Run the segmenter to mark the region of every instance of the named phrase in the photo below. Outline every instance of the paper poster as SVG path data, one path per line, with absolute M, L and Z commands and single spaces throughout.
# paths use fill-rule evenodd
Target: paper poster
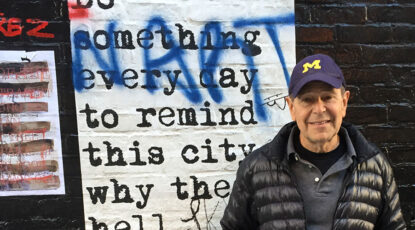
M 59 119 L 59 113 L 54 55 L 54 51 L 37 51 L 33 52 L 17 51 L 0 51 L 0 120 L 1 124 L 0 151 L 0 196 L 32 195 L 65 194 Z
M 195 0 L 163 1 L 85 1 L 68 2 L 71 21 L 72 66 L 77 112 L 85 220 L 85 229 L 178 229 L 221 229 L 219 223 L 226 206 L 239 162 L 255 149 L 271 140 L 282 126 L 291 120 L 284 99 L 288 91 L 289 74 L 295 64 L 295 46 L 294 1 L 203 1 Z

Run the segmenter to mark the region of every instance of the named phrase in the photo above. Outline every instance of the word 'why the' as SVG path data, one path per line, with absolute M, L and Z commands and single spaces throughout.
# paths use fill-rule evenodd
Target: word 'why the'
M 176 181 L 169 185 L 176 191 L 177 197 L 180 200 L 184 200 L 189 199 L 189 193 L 192 193 L 191 200 L 212 199 L 214 194 L 218 197 L 223 199 L 229 196 L 231 187 L 228 181 L 220 179 L 215 182 L 213 186 L 213 193 L 211 193 L 207 182 L 200 180 L 195 176 L 190 176 L 193 185 L 189 187 L 194 189 L 191 192 L 188 188 L 188 184 L 178 177 L 176 177 Z M 130 187 L 124 184 L 119 184 L 116 179 L 109 179 L 113 184 L 113 195 L 114 199 L 110 202 L 114 204 L 121 203 L 133 203 L 138 198 L 133 198 Z M 94 187 L 85 187 L 89 193 L 92 204 L 99 205 L 98 202 L 104 205 L 107 201 L 107 194 L 110 186 L 98 186 Z M 136 201 L 136 207 L 139 209 L 144 209 L 149 201 L 151 189 L 154 187 L 154 184 L 140 184 L 134 186 L 139 189 L 138 201 Z M 93 217 L 87 218 L 92 221 L 92 226 L 94 230 L 103 229 L 108 229 L 108 225 L 103 222 L 99 222 Z M 129 222 L 122 220 L 115 224 L 114 229 L 119 230 L 127 230 L 131 229 L 131 225 Z M 140 228 L 138 229 L 143 230 L 143 215 L 132 215 L 132 218 L 138 219 Z M 163 229 L 162 214 L 154 214 L 151 216 L 159 219 L 159 229 Z

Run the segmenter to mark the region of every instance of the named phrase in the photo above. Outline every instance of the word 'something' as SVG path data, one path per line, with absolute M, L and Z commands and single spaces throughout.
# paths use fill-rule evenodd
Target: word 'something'
M 122 70 L 116 50 L 123 49 L 132 49 L 141 48 L 143 52 L 144 69 L 149 71 L 144 71 L 145 89 L 151 93 L 163 88 L 159 87 L 160 77 L 154 71 L 159 72 L 162 67 L 174 62 L 180 67 L 180 79 L 173 74 L 162 75 L 175 84 L 189 101 L 193 103 L 202 103 L 205 99 L 203 98 L 195 78 L 199 78 L 200 83 L 203 83 L 213 101 L 220 104 L 224 98 L 221 87 L 219 87 L 214 75 L 223 52 L 230 49 L 240 49 L 249 70 L 255 70 L 254 57 L 261 53 L 261 48 L 255 44 L 256 37 L 260 35 L 259 31 L 247 31 L 241 36 L 232 31 L 222 32 L 222 23 L 213 21 L 206 23 L 200 34 L 198 44 L 195 40 L 195 33 L 186 29 L 180 24 L 175 24 L 176 30 L 172 30 L 161 16 L 155 16 L 149 20 L 146 28 L 138 31 L 135 44 L 133 41 L 133 34 L 128 30 L 116 30 L 117 21 L 109 21 L 106 30 L 98 30 L 91 36 L 88 31 L 79 29 L 73 35 L 74 54 L 73 59 L 73 81 L 75 89 L 80 92 L 91 87 L 90 81 L 94 79 L 92 71 L 84 68 L 83 63 L 84 52 L 92 52 L 95 60 L 101 70 L 99 74 L 103 74 L 107 83 L 129 88 L 126 84 L 125 70 Z M 251 19 L 241 19 L 233 22 L 234 28 L 240 28 L 258 26 L 264 26 L 273 44 L 283 70 L 286 83 L 289 84 L 289 75 L 286 65 L 284 55 L 281 48 L 276 28 L 277 26 L 294 24 L 294 14 L 290 13 L 282 16 Z M 268 121 L 259 87 L 259 77 L 253 77 L 251 82 L 255 112 L 259 120 Z M 185 60 L 186 50 L 198 50 L 200 73 L 197 77 L 193 76 Z M 159 40 L 166 52 L 163 56 L 154 57 L 152 50 L 155 41 L 155 33 L 159 36 Z M 178 34 L 178 40 L 171 34 Z

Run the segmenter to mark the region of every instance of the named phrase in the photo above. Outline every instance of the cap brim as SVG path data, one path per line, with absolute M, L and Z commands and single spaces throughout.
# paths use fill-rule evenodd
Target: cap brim
M 327 74 L 320 73 L 316 73 L 305 77 L 300 81 L 299 81 L 296 85 L 292 90 L 291 95 L 294 97 L 296 97 L 299 92 L 302 88 L 303 86 L 312 81 L 320 81 L 328 84 L 334 87 L 335 88 L 340 88 L 342 84 L 342 82 L 340 79 L 336 79 L 336 78 L 332 76 L 328 76 Z

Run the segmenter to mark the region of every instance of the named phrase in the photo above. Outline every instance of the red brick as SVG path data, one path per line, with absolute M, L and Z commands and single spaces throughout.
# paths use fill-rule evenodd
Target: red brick
M 371 22 L 392 22 L 411 23 L 415 23 L 415 7 L 406 5 L 404 6 L 369 6 L 368 9 L 368 20 Z
M 345 120 L 350 122 L 354 124 L 377 124 L 386 123 L 387 121 L 387 111 L 386 106 L 373 106 L 363 105 L 357 106 L 349 105 L 347 109 L 347 116 L 346 114 Z
M 315 24 L 341 24 L 345 23 L 350 24 L 363 24 L 366 20 L 366 12 L 365 7 L 361 6 L 313 6 L 310 8 L 311 18 L 311 22 Z
M 325 54 L 334 58 L 335 56 L 335 52 L 336 50 L 333 44 L 329 43 L 322 43 L 310 45 L 310 43 L 297 43 L 297 54 L 301 56 L 297 56 L 297 61 L 299 61 L 303 58 L 309 55 L 316 54 L 318 53 Z M 302 52 L 298 52 L 298 49 L 302 50 L 300 51 Z
M 350 106 L 356 104 L 363 104 L 363 101 L 360 95 L 360 91 L 359 87 L 355 86 L 348 85 L 347 88 L 350 92 L 349 104 Z
M 300 5 L 296 5 L 295 8 L 295 21 L 297 24 L 300 23 L 308 23 L 310 22 L 309 9 L 308 11 L 309 7 L 308 6 Z
M 298 62 L 307 56 L 310 55 L 309 48 L 309 46 L 299 45 L 297 43 L 296 50 L 296 62 Z
M 390 105 L 389 109 L 388 110 L 389 115 L 388 116 L 390 121 L 397 122 L 415 122 L 415 108 L 413 105 L 407 104 L 402 104 L 398 105 Z
M 333 40 L 333 30 L 332 28 L 322 27 L 296 27 L 296 38 L 298 42 L 322 43 L 327 42 L 332 42 Z
M 415 163 L 415 145 L 393 145 L 391 146 L 387 146 L 387 152 L 389 157 L 393 163 Z
M 411 202 L 414 198 L 415 190 L 415 186 L 403 186 L 399 188 L 399 192 L 401 203 L 402 213 L 407 225 L 407 229 L 409 230 L 413 230 L 415 227 L 415 202 Z
M 415 68 L 408 66 L 409 67 L 401 66 L 397 66 L 395 67 L 391 67 L 391 73 L 392 79 L 398 83 L 399 84 L 407 86 L 411 85 L 414 86 L 415 84 Z
M 333 58 L 335 58 L 335 56 L 336 50 L 334 46 L 320 46 L 314 45 L 312 48 L 312 54 L 316 54 L 318 53 L 325 54 Z
M 337 45 L 336 48 L 335 60 L 339 65 L 346 64 L 356 64 L 361 63 L 362 55 L 362 50 L 360 45 Z
M 362 45 L 362 63 L 373 64 L 413 64 L 415 59 L 415 46 L 381 45 Z
M 370 141 L 378 144 L 382 143 L 399 144 L 412 144 L 414 140 L 415 132 L 415 127 L 392 127 L 387 126 L 383 127 L 368 127 L 362 130 L 363 133 L 366 138 Z
M 415 184 L 415 166 L 396 166 L 398 167 L 394 167 L 393 171 L 395 176 L 395 178 L 398 184 L 403 185 L 411 185 Z
M 387 85 L 393 85 L 394 80 L 391 76 L 391 72 L 389 67 L 382 66 L 370 67 L 363 67 L 357 68 L 359 67 L 343 67 L 342 70 L 347 85 L 365 85 L 377 83 L 381 83 Z
M 365 103 L 373 103 L 377 104 L 378 103 L 383 104 L 389 102 L 395 102 L 400 103 L 413 101 L 415 97 L 415 91 L 413 87 L 399 87 L 401 88 L 396 87 L 390 88 L 391 87 L 369 86 L 363 86 L 359 88 L 360 96 Z
M 391 26 L 336 26 L 337 37 L 339 42 L 352 43 L 389 43 L 393 41 L 393 34 Z
M 17 1 L 17 0 L 11 1 L 0 1 L 0 8 L 2 13 L 5 13 L 5 16 L 8 17 L 31 18 L 35 18 L 45 20 L 43 19 L 50 20 L 68 20 L 67 13 L 67 5 L 66 1 L 48 0 L 38 1 L 32 0 L 28 0 L 24 1 L 24 0 Z
M 392 28 L 393 32 L 392 37 L 393 35 L 393 41 L 397 43 L 411 43 L 415 42 L 415 27 L 414 25 L 408 26 L 395 26 L 395 24 Z

